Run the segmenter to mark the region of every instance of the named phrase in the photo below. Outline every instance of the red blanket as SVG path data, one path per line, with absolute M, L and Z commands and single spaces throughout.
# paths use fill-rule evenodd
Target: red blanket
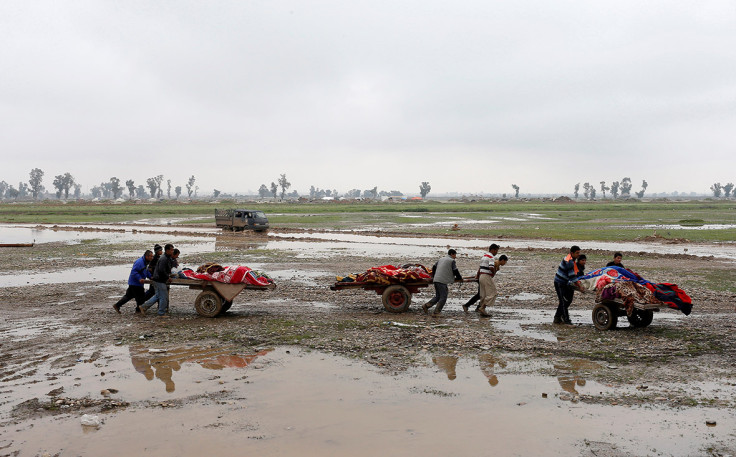
M 426 280 L 432 279 L 426 267 L 418 265 L 405 265 L 400 267 L 389 265 L 374 267 L 361 274 L 357 275 L 356 282 L 374 282 L 382 284 L 386 284 Z
M 228 266 L 219 271 L 211 273 L 198 273 L 191 270 L 184 270 L 183 272 L 189 279 L 200 279 L 220 282 L 225 283 L 238 284 L 242 283 L 260 286 L 266 286 L 273 283 L 271 279 L 264 275 L 258 274 L 246 266 Z

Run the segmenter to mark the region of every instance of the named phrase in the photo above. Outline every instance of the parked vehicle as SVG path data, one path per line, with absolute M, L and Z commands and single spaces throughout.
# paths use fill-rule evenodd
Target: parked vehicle
M 216 209 L 215 214 L 216 226 L 227 230 L 236 231 L 253 230 L 259 232 L 268 230 L 269 224 L 267 217 L 262 211 L 243 209 L 224 209 L 222 210 Z

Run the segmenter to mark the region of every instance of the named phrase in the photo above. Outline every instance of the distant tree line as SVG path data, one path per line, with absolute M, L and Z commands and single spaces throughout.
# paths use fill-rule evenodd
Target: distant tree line
M 28 183 L 20 182 L 17 188 L 4 181 L 0 181 L 0 199 L 18 199 L 31 198 L 35 200 L 45 196 L 49 198 L 54 195 L 57 199 L 69 199 L 70 195 L 77 200 L 82 197 L 82 187 L 69 172 L 55 176 L 52 182 L 54 194 L 47 193 L 43 184 L 44 172 L 39 168 L 35 168 L 30 171 Z M 129 199 L 163 198 L 163 189 L 164 175 L 157 175 L 147 179 L 145 188 L 142 184 L 136 186 L 134 180 L 130 179 L 126 180 L 123 187 L 122 181 L 117 177 L 112 177 L 108 180 L 92 187 L 90 191 L 91 198 L 101 198 L 118 199 L 123 197 L 123 193 L 127 190 Z M 196 197 L 199 188 L 196 184 L 196 179 L 193 174 L 188 180 L 186 186 L 188 198 Z M 166 198 L 171 199 L 172 183 L 170 179 L 166 181 Z M 182 192 L 182 186 L 174 186 L 175 198 L 179 198 Z M 214 190 L 218 195 L 220 191 Z
M 715 198 L 729 198 L 736 193 L 733 192 L 734 188 L 734 183 L 728 183 L 723 185 L 719 182 L 715 182 L 710 188 Z
M 631 197 L 632 183 L 631 179 L 629 177 L 625 177 L 620 181 L 613 181 L 609 187 L 605 181 L 600 181 L 598 188 L 594 185 L 587 182 L 583 183 L 583 196 L 585 200 L 595 200 L 597 193 L 597 188 L 601 191 L 605 200 L 606 196 L 606 192 L 610 192 L 611 197 L 614 199 Z M 638 198 L 643 198 L 645 192 L 648 186 L 647 180 L 643 180 L 640 191 L 633 193 Z M 574 187 L 574 198 L 578 200 L 580 191 L 580 183 L 576 183 Z

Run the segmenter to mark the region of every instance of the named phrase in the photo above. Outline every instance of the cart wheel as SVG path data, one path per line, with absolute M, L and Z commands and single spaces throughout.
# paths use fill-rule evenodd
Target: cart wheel
M 635 309 L 632 314 L 632 315 L 627 317 L 630 324 L 634 327 L 638 328 L 642 328 L 650 325 L 653 320 L 653 310 L 643 310 Z
M 218 294 L 211 290 L 205 290 L 197 296 L 195 303 L 195 308 L 198 314 L 205 317 L 214 317 L 218 315 L 222 308 L 222 299 Z
M 382 295 L 382 301 L 385 309 L 390 312 L 395 313 L 401 313 L 409 309 L 411 301 L 411 293 L 404 286 L 398 285 L 392 285 L 385 289 Z
M 225 313 L 231 308 L 232 304 L 232 302 L 231 301 L 223 300 L 222 308 L 220 314 L 224 314 Z
M 614 329 L 617 323 L 618 317 L 608 305 L 604 304 L 596 304 L 592 312 L 592 319 L 596 328 L 600 330 L 607 330 Z

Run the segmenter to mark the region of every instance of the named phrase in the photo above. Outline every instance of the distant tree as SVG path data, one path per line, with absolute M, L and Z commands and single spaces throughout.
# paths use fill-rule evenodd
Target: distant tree
M 586 181 L 583 185 L 584 191 L 584 196 L 586 200 L 590 198 L 591 188 L 592 186 L 587 182 Z
M 269 189 L 268 188 L 265 184 L 261 184 L 260 189 L 259 187 L 258 193 L 261 198 L 265 198 L 267 197 L 269 193 Z
M 17 199 L 19 196 L 20 192 L 11 185 L 9 185 L 5 191 L 5 196 L 8 198 Z
M 112 186 L 110 182 L 104 182 L 100 184 L 100 188 L 102 189 L 102 194 L 104 198 L 111 198 L 113 194 L 112 191 Z
M 24 198 L 28 196 L 30 192 L 28 184 L 23 182 L 19 182 L 18 193 L 18 197 L 20 198 Z
M 317 190 L 313 184 L 310 188 L 309 192 L 309 196 L 312 200 L 313 199 L 316 197 Z
M 630 192 L 632 187 L 631 180 L 629 177 L 624 177 L 626 178 L 623 178 L 620 185 L 621 195 L 623 197 L 628 197 L 630 196 Z
M 67 199 L 70 191 L 75 184 L 76 184 L 75 180 L 71 174 L 67 172 L 63 175 L 56 175 L 52 185 L 56 188 L 56 196 L 60 199 L 63 193 L 65 199 Z
M 601 181 L 600 183 L 601 187 L 600 188 L 603 194 L 603 199 L 607 198 L 606 197 L 606 191 L 610 189 L 610 188 L 606 186 L 605 181 Z
M 213 197 L 215 198 L 219 198 L 217 197 L 219 196 L 221 192 L 217 189 L 214 189 L 213 193 Z
M 188 196 L 190 199 L 194 190 L 196 179 L 194 175 L 192 175 L 188 180 L 188 181 L 186 185 Z
M 131 179 L 127 180 L 126 181 L 126 186 L 128 190 L 129 194 L 129 198 L 132 199 L 135 197 L 135 191 L 136 189 L 134 181 Z
M 155 177 L 155 180 L 157 185 L 157 189 L 156 198 L 157 198 L 161 199 L 163 195 L 162 187 L 163 179 L 163 175 L 159 175 Z
M 615 182 L 612 182 L 610 190 L 612 195 L 614 199 L 617 199 L 619 194 L 620 183 L 617 181 L 613 181 Z
M 420 186 L 419 187 L 421 198 L 424 199 L 428 195 L 431 190 L 431 185 L 427 182 L 422 182 Z
M 377 185 L 375 188 L 369 189 L 363 191 L 363 195 L 365 198 L 369 198 L 376 199 L 378 196 L 378 190 Z
M 590 199 L 593 200 L 595 199 L 596 195 L 596 190 L 594 186 L 592 184 L 590 187 Z
M 90 192 L 93 198 L 101 198 L 102 196 L 102 188 L 99 186 L 95 186 L 91 188 Z M 57 190 L 57 196 L 61 195 L 60 194 Z
M 156 177 L 151 177 L 146 179 L 146 186 L 148 187 L 150 196 L 153 198 L 155 198 L 158 189 L 158 185 L 156 181 Z
M 292 192 L 288 194 L 288 196 L 293 198 L 298 199 L 299 197 L 298 191 L 294 190 Z
M 137 188 L 136 193 L 138 197 L 139 198 L 144 199 L 148 197 L 148 196 L 146 193 L 145 187 L 143 185 L 139 185 Z
M 5 196 L 5 194 L 9 186 L 8 186 L 7 182 L 3 181 L 0 181 L 0 199 L 4 198 Z
M 714 183 L 710 188 L 716 198 L 720 197 L 722 193 L 723 187 L 720 183 Z
M 639 198 L 643 198 L 645 192 L 647 187 L 648 187 L 648 182 L 647 184 L 646 180 L 643 180 L 642 185 L 642 189 L 639 191 L 635 193 L 638 199 Z
M 39 193 L 43 192 L 44 188 L 42 182 L 44 173 L 40 168 L 35 168 L 30 171 L 29 185 L 31 190 L 32 196 L 34 200 L 38 198 Z
M 278 185 L 274 182 L 272 182 L 270 186 L 270 191 L 274 199 L 276 199 L 278 192 Z
M 168 179 L 167 182 L 167 198 L 170 199 L 171 199 L 171 191 L 172 187 L 171 183 L 171 179 Z
M 116 177 L 112 177 L 110 180 L 110 189 L 112 193 L 112 199 L 116 199 L 120 198 L 124 189 L 120 184 L 120 179 Z
M 74 184 L 74 198 L 78 200 L 79 199 L 81 198 L 81 189 L 83 187 L 79 184 Z
M 285 174 L 281 174 L 278 183 L 281 188 L 281 199 L 283 200 L 287 189 L 291 188 L 291 184 L 287 179 Z
M 194 193 L 195 198 L 196 198 L 198 194 L 199 187 L 200 186 L 196 185 L 195 184 Z
M 361 191 L 358 189 L 352 189 L 347 192 L 346 191 L 345 197 L 348 198 L 352 199 L 359 198 L 361 194 Z
M 729 198 L 734 188 L 734 183 L 727 183 L 727 184 L 723 186 L 723 189 L 725 198 Z
M 174 190 L 175 190 L 176 199 L 180 199 L 179 198 L 182 192 L 182 187 L 180 186 L 176 186 Z
M 518 185 L 514 184 L 511 185 L 515 192 L 515 194 L 514 198 L 516 198 L 518 199 L 520 187 Z
M 576 183 L 574 187 L 574 198 L 577 199 L 578 199 L 579 195 L 580 185 L 580 183 Z
M 65 199 L 68 199 L 69 194 L 71 190 L 76 184 L 75 178 L 68 172 L 64 174 L 64 193 Z

